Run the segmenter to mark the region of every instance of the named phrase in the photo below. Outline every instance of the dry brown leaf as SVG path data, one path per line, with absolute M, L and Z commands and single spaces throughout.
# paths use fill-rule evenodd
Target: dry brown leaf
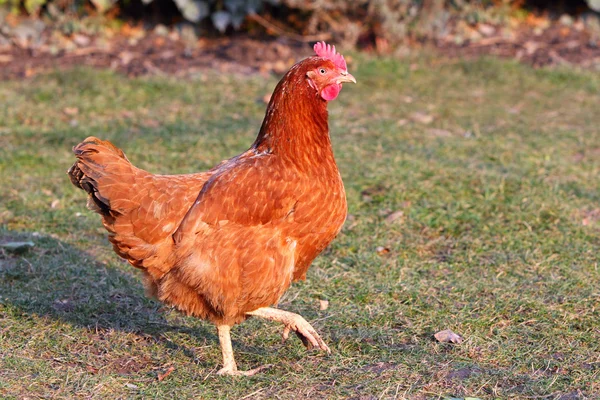
M 399 224 L 402 220 L 403 215 L 404 217 L 404 212 L 401 210 L 397 210 L 397 211 L 390 213 L 385 219 L 386 222 L 391 223 L 398 222 Z
M 453 343 L 458 344 L 462 343 L 464 339 L 459 335 L 448 329 L 438 332 L 434 335 L 435 339 L 442 343 Z
M 162 381 L 172 373 L 175 369 L 172 365 L 171 367 L 169 367 L 165 373 L 161 374 L 159 372 L 158 377 L 158 381 L 160 382 Z
M 320 299 L 319 301 L 320 305 L 320 311 L 327 310 L 329 306 L 329 302 L 328 300 Z

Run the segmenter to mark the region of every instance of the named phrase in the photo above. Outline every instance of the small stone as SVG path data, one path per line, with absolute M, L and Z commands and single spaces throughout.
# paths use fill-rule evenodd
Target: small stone
M 0 248 L 4 249 L 8 252 L 15 254 L 22 254 L 26 252 L 30 249 L 34 247 L 36 245 L 32 242 L 30 241 L 27 241 L 23 242 L 14 242 L 0 243 Z

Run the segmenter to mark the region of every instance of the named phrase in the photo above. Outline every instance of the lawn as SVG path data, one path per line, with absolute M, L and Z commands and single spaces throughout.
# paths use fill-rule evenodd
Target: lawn
M 233 345 L 240 369 L 274 363 L 272 368 L 251 378 L 217 377 L 221 356 L 214 326 L 178 313 L 146 297 L 137 272 L 113 254 L 98 216 L 85 209 L 85 194 L 71 185 L 65 173 L 74 160 L 70 148 L 89 135 L 108 139 L 124 149 L 133 164 L 156 173 L 184 173 L 203 170 L 248 148 L 257 133 L 265 108 L 262 98 L 274 88 L 276 77 L 229 75 L 205 72 L 185 80 L 166 77 L 130 79 L 112 72 L 83 69 L 48 74 L 19 82 L 0 82 L 0 215 L 0 241 L 30 240 L 36 247 L 23 254 L 0 253 L 0 397 L 9 399 L 44 398 L 364 399 L 521 398 L 600 398 L 600 154 L 600 77 L 594 73 L 565 70 L 536 70 L 511 62 L 486 59 L 471 61 L 442 61 L 427 57 L 404 61 L 356 56 L 349 67 L 359 84 L 347 86 L 329 107 L 332 142 L 347 191 L 350 216 L 340 236 L 311 266 L 306 281 L 294 284 L 278 306 L 305 315 L 333 350 L 331 355 L 307 351 L 295 337 L 282 345 L 280 324 L 252 319 L 232 329 Z M 465 337 L 462 344 L 437 343 L 432 335 L 447 328 Z M 321 299 L 330 301 L 328 309 L 320 310 Z

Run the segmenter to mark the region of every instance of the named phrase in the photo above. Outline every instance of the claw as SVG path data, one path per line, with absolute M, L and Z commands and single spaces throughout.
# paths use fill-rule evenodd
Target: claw
M 289 336 L 289 332 L 293 330 L 302 342 L 305 347 L 310 350 L 314 348 L 323 350 L 330 354 L 331 351 L 311 325 L 302 317 L 299 315 L 295 315 L 290 322 L 284 326 L 283 337 L 285 341 Z
M 283 331 L 282 334 L 282 343 L 284 343 L 289 338 L 289 334 L 291 330 L 292 329 L 288 326 L 285 326 Z

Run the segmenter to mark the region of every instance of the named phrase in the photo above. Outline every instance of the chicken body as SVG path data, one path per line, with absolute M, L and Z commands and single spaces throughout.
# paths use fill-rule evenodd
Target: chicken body
M 342 82 L 354 81 L 353 77 L 323 57 L 311 57 L 295 65 L 278 84 L 270 101 L 259 135 L 250 149 L 204 173 L 170 176 L 154 175 L 133 166 L 121 151 L 110 143 L 92 137 L 73 148 L 78 160 L 68 172 L 72 182 L 89 194 L 88 207 L 100 213 L 116 253 L 144 271 L 147 286 L 157 298 L 187 314 L 209 320 L 217 326 L 224 359 L 223 374 L 240 374 L 233 358 L 229 333 L 230 327 L 250 316 L 257 316 L 285 323 L 284 337 L 294 329 L 307 345 L 330 351 L 311 326 L 301 316 L 268 307 L 276 303 L 294 280 L 304 279 L 311 262 L 338 235 L 346 216 L 346 202 L 343 184 L 335 162 L 329 136 L 327 104 L 324 88 L 335 84 L 336 97 Z M 333 71 L 326 77 L 313 75 L 324 71 Z

